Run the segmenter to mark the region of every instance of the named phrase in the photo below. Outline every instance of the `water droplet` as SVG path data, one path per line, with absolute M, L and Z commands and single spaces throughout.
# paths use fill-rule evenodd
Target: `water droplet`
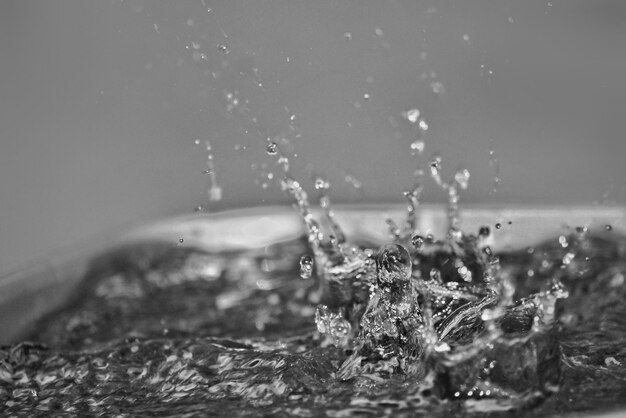
M 363 96 L 364 100 L 368 100 L 370 99 L 370 95 L 367 93 L 366 92 Z
M 351 330 L 351 326 L 349 322 L 343 318 L 339 317 L 335 317 L 330 323 L 330 335 L 336 340 L 340 341 L 345 339 L 349 334 Z
M 478 233 L 479 236 L 486 237 L 490 235 L 490 228 L 487 226 L 481 226 Z
M 412 123 L 416 123 L 418 120 L 420 115 L 420 111 L 418 109 L 414 108 L 415 109 L 408 110 L 405 114 L 406 119 L 410 121 Z
M 420 235 L 414 235 L 411 240 L 413 246 L 418 250 L 420 250 L 424 242 L 424 238 Z
M 427 131 L 429 129 L 429 125 L 426 123 L 424 119 L 420 119 L 419 124 L 419 128 L 423 131 Z
M 502 226 L 501 223 L 496 223 L 495 226 L 496 229 L 501 229 Z
M 455 174 L 455 178 L 454 176 L 456 183 L 462 188 L 460 189 L 466 190 L 468 187 L 470 175 L 470 173 L 467 169 L 461 168 Z
M 313 270 L 313 262 L 314 264 L 312 257 L 308 255 L 303 255 L 300 260 L 300 277 L 303 279 L 308 279 L 312 276 Z
M 441 156 L 435 154 L 431 160 L 430 165 L 431 175 L 434 177 L 439 177 L 442 164 L 442 160 Z
M 381 37 L 384 35 L 382 29 L 380 27 L 376 27 L 375 30 L 375 32 L 376 36 Z
M 329 182 L 327 181 L 322 177 L 316 177 L 314 181 L 314 186 L 316 190 L 327 190 L 331 187 L 330 186 Z
M 407 281 L 410 279 L 412 272 L 412 263 L 410 255 L 406 248 L 404 246 L 397 244 L 386 244 L 380 249 L 376 259 L 377 272 L 379 282 L 386 284 L 390 284 L 396 281 Z
M 199 139 L 195 139 L 194 142 L 195 145 L 200 145 L 200 141 Z
M 464 41 L 469 42 L 469 38 L 470 39 L 468 34 L 465 34 L 462 36 Z
M 276 155 L 278 152 L 278 145 L 274 142 L 272 142 L 268 144 L 266 148 L 266 151 L 268 155 Z
M 605 228 L 606 231 L 611 231 L 612 229 L 612 225 L 608 224 L 606 224 L 604 228 Z
M 178 240 L 179 244 L 180 244 L 184 243 L 184 239 L 182 238 L 181 238 Z
M 444 84 L 442 82 L 438 81 L 433 81 L 435 82 L 431 82 L 431 87 L 432 91 L 436 94 L 444 94 L 445 92 Z
M 414 154 L 416 153 L 420 155 L 424 152 L 425 144 L 423 140 L 417 140 L 413 142 L 412 142 L 410 146 L 412 153 Z

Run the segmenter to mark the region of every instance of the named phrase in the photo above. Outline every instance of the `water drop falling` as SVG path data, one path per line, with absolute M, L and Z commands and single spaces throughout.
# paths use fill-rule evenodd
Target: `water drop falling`
M 300 260 L 300 277 L 303 279 L 308 279 L 312 276 L 313 270 L 313 265 L 314 263 L 312 257 L 308 255 L 303 255 Z
M 386 284 L 390 284 L 397 281 L 409 281 L 412 273 L 412 261 L 409 253 L 404 246 L 397 244 L 386 244 L 380 249 L 376 259 L 377 274 L 379 282 Z

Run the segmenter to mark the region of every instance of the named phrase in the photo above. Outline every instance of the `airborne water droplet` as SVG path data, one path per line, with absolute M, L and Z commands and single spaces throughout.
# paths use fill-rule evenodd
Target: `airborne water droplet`
M 406 119 L 410 121 L 412 123 L 416 123 L 418 120 L 420 115 L 420 111 L 418 109 L 414 108 L 415 109 L 408 110 L 405 115 Z
M 274 142 L 272 142 L 268 144 L 266 148 L 266 151 L 268 155 L 276 155 L 278 151 L 278 147 L 276 143 Z
M 327 190 L 331 187 L 330 186 L 329 182 L 327 181 L 322 177 L 316 177 L 314 181 L 314 186 L 316 190 Z
M 481 226 L 478 233 L 479 236 L 486 237 L 490 235 L 490 228 L 487 226 Z
M 313 262 L 314 264 L 312 257 L 308 255 L 303 255 L 300 260 L 300 277 L 303 279 L 308 279 L 312 276 L 313 270 Z
M 424 242 L 424 238 L 420 235 L 414 235 L 411 241 L 414 247 L 418 250 L 420 250 Z
M 420 156 L 423 152 L 425 147 L 425 145 L 424 141 L 420 140 L 415 140 L 417 141 L 412 142 L 410 146 L 412 152 L 415 153 L 420 154 Z
M 463 168 L 458 170 L 455 174 L 455 180 L 457 183 L 461 188 L 461 189 L 466 190 L 468 187 L 470 175 L 470 172 L 466 169 Z

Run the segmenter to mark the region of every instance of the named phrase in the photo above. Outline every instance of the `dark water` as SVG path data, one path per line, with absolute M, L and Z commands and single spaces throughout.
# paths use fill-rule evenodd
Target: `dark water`
M 42 416 L 64 412 L 79 415 L 100 414 L 126 416 L 158 415 L 177 416 L 454 416 L 536 416 L 626 408 L 626 312 L 624 284 L 626 273 L 626 239 L 614 232 L 591 231 L 557 238 L 528 249 L 500 255 L 499 274 L 513 284 L 510 304 L 496 322 L 504 335 L 487 341 L 462 361 L 416 349 L 412 355 L 405 347 L 428 345 L 399 320 L 395 344 L 389 330 L 377 335 L 373 328 L 357 337 L 359 311 L 358 302 L 342 315 L 354 326 L 344 347 L 335 347 L 326 335 L 316 331 L 315 312 L 319 303 L 342 305 L 316 276 L 306 280 L 299 278 L 300 256 L 309 252 L 306 238 L 244 253 L 211 254 L 183 246 L 154 243 L 124 248 L 95 260 L 71 306 L 40 322 L 29 341 L 0 348 L 0 407 L 5 415 Z M 430 302 L 418 295 L 419 312 L 399 314 L 423 324 L 427 305 L 431 308 L 435 328 L 456 354 L 466 342 L 486 337 L 483 323 L 469 313 L 461 315 L 450 312 L 470 312 L 462 298 L 437 298 Z M 436 246 L 434 251 L 414 252 L 413 278 L 437 269 L 441 277 L 434 278 L 443 283 L 461 283 L 446 266 L 452 259 Z M 569 296 L 554 299 L 553 319 L 530 333 L 540 305 L 531 301 L 553 284 L 556 277 Z M 447 286 L 464 291 L 469 299 L 480 293 L 469 281 L 467 287 Z M 376 311 L 367 307 L 365 315 L 376 323 Z M 468 270 L 477 271 L 469 261 L 473 255 L 465 253 Z M 359 357 L 360 366 L 349 362 Z M 394 351 L 389 356 L 380 347 Z

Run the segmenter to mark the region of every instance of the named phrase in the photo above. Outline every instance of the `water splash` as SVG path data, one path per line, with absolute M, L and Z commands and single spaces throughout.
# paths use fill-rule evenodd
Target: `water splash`
M 509 276 L 501 271 L 499 259 L 487 244 L 491 232 L 488 227 L 481 227 L 476 235 L 463 233 L 459 227 L 459 191 L 468 189 L 470 174 L 466 168 L 458 168 L 451 183 L 442 178 L 442 158 L 435 154 L 429 165 L 432 179 L 448 197 L 448 233 L 443 241 L 429 235 L 424 237 L 416 230 L 423 171 L 418 164 L 414 187 L 404 193 L 409 203 L 405 223 L 401 229 L 392 219 L 386 220 L 394 242 L 383 246 L 377 251 L 350 246 L 340 226 L 334 218 L 328 193 L 330 183 L 321 176 L 314 177 L 314 187 L 320 194 L 320 202 L 332 231 L 325 243 L 317 223 L 313 222 L 306 194 L 300 185 L 290 175 L 288 162 L 276 144 L 269 144 L 268 153 L 277 156 L 283 169 L 283 189 L 294 197 L 307 229 L 317 268 L 324 303 L 317 308 L 315 322 L 323 344 L 350 348 L 351 353 L 336 372 L 340 380 L 353 380 L 365 375 L 388 376 L 400 373 L 422 379 L 429 376 L 442 391 L 439 395 L 444 397 L 474 399 L 508 398 L 517 402 L 554 389 L 559 372 L 552 370 L 545 377 L 525 387 L 518 387 L 507 377 L 508 369 L 516 367 L 534 375 L 539 372 L 526 363 L 538 344 L 552 345 L 542 336 L 555 324 L 555 302 L 568 296 L 558 277 L 552 277 L 550 287 L 520 299 L 514 299 L 516 290 Z M 302 277 L 309 277 L 313 261 L 303 256 L 300 262 Z M 517 362 L 501 359 L 506 350 L 518 351 Z M 574 262 L 574 252 L 565 259 L 563 265 L 568 266 Z M 414 112 L 409 116 L 419 121 L 419 114 Z

